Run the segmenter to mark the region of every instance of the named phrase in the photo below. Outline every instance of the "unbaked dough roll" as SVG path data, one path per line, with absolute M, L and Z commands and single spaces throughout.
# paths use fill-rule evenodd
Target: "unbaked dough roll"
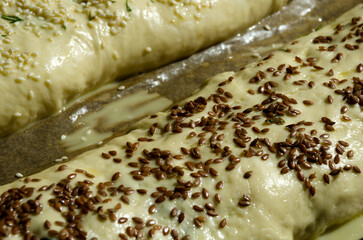
M 108 1 L 101 0 L 95 1 L 68 0 L 48 1 L 32 0 L 28 1 L 18 0 L 9 0 L 1 2 L 0 15 L 1 50 L 0 65 L 0 136 L 11 133 L 34 121 L 45 117 L 61 109 L 66 103 L 88 90 L 119 77 L 154 68 L 191 54 L 205 47 L 222 40 L 239 30 L 243 29 L 280 8 L 288 0 L 206 0 L 202 1 L 146 0 L 128 1 L 124 0 Z
M 197 240 L 242 239 L 314 239 L 328 227 L 353 217 L 363 211 L 362 173 L 363 165 L 363 116 L 362 112 L 363 66 L 362 59 L 363 5 L 359 5 L 330 25 L 297 40 L 259 62 L 248 65 L 243 71 L 223 73 L 207 80 L 203 89 L 170 110 L 159 114 L 154 118 L 146 118 L 134 126 L 134 130 L 125 135 L 114 139 L 100 148 L 86 152 L 67 163 L 50 168 L 40 173 L 0 187 L 0 238 L 13 239 L 55 238 L 68 239 L 72 236 L 76 239 L 193 239 Z

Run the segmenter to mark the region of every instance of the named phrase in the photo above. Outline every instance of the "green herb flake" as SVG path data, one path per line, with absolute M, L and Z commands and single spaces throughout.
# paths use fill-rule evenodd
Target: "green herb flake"
M 288 52 L 288 50 L 286 49 L 277 49 L 280 51 L 284 52 Z
M 97 17 L 97 15 L 92 16 L 91 12 L 89 12 L 89 21 L 91 21 Z
M 1 36 L 3 37 L 7 37 L 7 35 L 2 34 Z
M 320 25 L 314 30 L 317 31 L 319 30 L 324 26 Z
M 129 7 L 128 0 L 126 0 L 126 9 L 129 13 L 130 12 L 133 10 Z
M 1 18 L 7 21 L 8 21 L 13 24 L 13 23 L 21 21 L 25 21 L 24 20 L 16 16 L 6 15 L 1 15 Z

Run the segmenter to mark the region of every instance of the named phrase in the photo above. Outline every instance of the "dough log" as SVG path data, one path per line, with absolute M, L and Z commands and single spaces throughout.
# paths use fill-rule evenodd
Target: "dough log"
M 362 173 L 363 163 L 363 116 L 362 112 L 363 66 L 362 59 L 363 5 L 359 5 L 329 25 L 306 36 L 300 38 L 276 52 L 238 72 L 223 73 L 207 80 L 203 88 L 193 96 L 168 111 L 159 113 L 157 118 L 147 118 L 136 124 L 133 130 L 126 135 L 116 138 L 102 147 L 85 153 L 62 165 L 55 166 L 37 174 L 0 187 L 0 239 L 37 239 L 41 238 L 78 239 L 208 239 L 314 239 L 329 226 L 347 220 L 363 211 Z
M 84 93 L 116 78 L 155 68 L 189 55 L 212 44 L 225 39 L 237 31 L 248 27 L 267 15 L 279 9 L 288 0 L 207 0 L 203 1 L 145 0 L 130 1 L 122 0 L 111 1 L 101 0 L 94 1 L 68 0 L 45 1 L 41 0 L 7 0 L 1 2 L 0 9 L 0 90 L 0 136 L 8 135 L 30 123 L 48 116 L 60 110 L 71 100 Z

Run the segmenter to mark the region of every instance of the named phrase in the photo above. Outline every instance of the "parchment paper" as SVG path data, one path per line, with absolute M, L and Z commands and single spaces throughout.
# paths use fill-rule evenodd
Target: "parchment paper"
M 62 135 L 71 134 L 76 128 L 70 116 L 80 116 L 99 109 L 105 105 L 139 89 L 144 89 L 157 92 L 163 96 L 177 102 L 191 95 L 202 83 L 206 79 L 220 72 L 237 70 L 248 63 L 256 60 L 261 56 L 265 56 L 275 49 L 280 48 L 283 44 L 308 33 L 340 15 L 362 1 L 358 0 L 293 0 L 290 4 L 277 13 L 268 17 L 247 30 L 228 40 L 194 55 L 189 58 L 169 65 L 162 68 L 127 79 L 119 79 L 120 84 L 126 88 L 122 91 L 116 87 L 110 90 L 104 91 L 75 104 L 58 114 L 36 123 L 24 130 L 7 137 L 0 139 L 0 185 L 15 180 L 15 174 L 19 172 L 26 176 L 33 174 L 55 164 L 54 160 L 66 156 L 70 160 L 81 153 L 97 146 L 93 146 L 72 152 L 68 152 L 62 146 L 60 140 Z M 111 138 L 124 134 L 137 119 L 112 128 L 113 136 L 102 142 L 106 142 Z

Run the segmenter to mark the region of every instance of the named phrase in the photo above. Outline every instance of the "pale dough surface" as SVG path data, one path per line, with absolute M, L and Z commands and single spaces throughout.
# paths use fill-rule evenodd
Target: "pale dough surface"
M 62 109 L 68 102 L 81 94 L 118 77 L 154 68 L 189 55 L 209 45 L 225 39 L 238 30 L 245 29 L 265 16 L 279 9 L 288 0 L 185 0 L 181 1 L 167 0 L 142 0 L 132 1 L 120 0 L 112 1 L 32 0 L 28 1 L 18 0 L 6 0 L 0 2 L 0 35 L 0 87 L 2 91 L 0 95 L 0 136 L 11 133 L 35 121 Z
M 174 228 L 181 240 L 186 234 L 192 239 L 314 239 L 330 225 L 349 219 L 363 211 L 363 194 L 362 189 L 363 175 L 353 170 L 343 170 L 348 165 L 363 169 L 362 157 L 363 149 L 363 117 L 361 104 L 350 104 L 333 91 L 353 86 L 353 77 L 362 78 L 363 66 L 359 67 L 362 62 L 363 48 L 348 50 L 344 44 L 356 45 L 360 37 L 355 35 L 345 41 L 340 40 L 352 30 L 351 18 L 363 15 L 363 5 L 359 5 L 319 31 L 297 39 L 298 43 L 285 46 L 283 51 L 276 51 L 273 57 L 258 64 L 254 63 L 239 72 L 227 72 L 207 80 L 203 88 L 179 106 L 200 96 L 207 98 L 219 95 L 225 102 L 208 101 L 205 109 L 178 121 L 184 123 L 203 121 L 202 117 L 227 122 L 225 130 L 215 129 L 216 135 L 224 134 L 224 138 L 219 138 L 213 142 L 229 148 L 241 162 L 237 161 L 233 170 L 225 170 L 231 160 L 230 156 L 212 152 L 210 146 L 211 132 L 205 134 L 203 143 L 202 127 L 184 127 L 181 133 L 165 132 L 164 127 L 168 122 L 174 122 L 170 117 L 171 111 L 159 113 L 157 118 L 148 118 L 135 125 L 134 130 L 124 136 L 116 138 L 102 147 L 85 153 L 67 163 L 68 169 L 57 172 L 58 165 L 30 177 L 42 179 L 40 182 L 30 182 L 25 186 L 36 188 L 31 200 L 41 193 L 42 213 L 31 217 L 30 232 L 41 237 L 48 236 L 43 222 L 50 220 L 53 230 L 60 231 L 63 227 L 56 225 L 55 221 L 66 222 L 65 218 L 48 204 L 48 200 L 55 197 L 51 190 L 38 192 L 39 187 L 56 183 L 82 168 L 95 177 L 88 178 L 78 171 L 75 178 L 70 177 L 69 187 L 73 188 L 77 182 L 87 179 L 93 182 L 89 187 L 90 194 L 111 202 L 95 204 L 95 208 L 103 206 L 103 214 L 121 202 L 122 208 L 115 211 L 116 221 L 102 220 L 93 211 L 82 216 L 81 223 L 89 238 L 116 239 L 118 234 L 126 234 L 127 228 L 137 226 L 130 218 L 139 217 L 145 222 L 154 219 L 157 225 L 142 228 L 143 238 L 147 238 L 149 230 L 156 228 L 154 239 L 160 239 L 164 236 L 157 226 Z M 318 151 L 323 146 L 329 146 L 326 157 L 328 162 L 338 155 L 335 149 L 339 141 L 347 142 L 339 162 L 328 164 L 311 163 L 312 168 L 300 167 L 306 181 L 313 174 L 309 181 L 316 191 L 314 197 L 304 183 L 298 180 L 297 171 L 291 170 L 285 174 L 280 174 L 279 161 L 288 158 L 289 150 L 282 158 L 272 153 L 263 145 L 259 148 L 252 147 L 256 153 L 259 149 L 270 156 L 265 161 L 258 156 L 248 157 L 245 151 L 255 138 L 268 138 L 272 143 L 308 139 L 312 129 L 316 129 L 317 147 L 307 147 L 307 151 Z M 255 133 L 250 127 L 237 126 L 228 115 L 232 113 L 243 118 L 241 112 L 253 107 L 266 99 L 266 95 L 258 93 L 258 88 L 270 80 L 278 84 L 271 89 L 297 101 L 291 106 L 302 113 L 296 116 L 282 115 L 282 125 L 265 123 L 266 116 L 260 111 L 245 112 L 247 119 L 260 114 L 260 119 L 254 117 L 254 125 L 260 129 L 269 128 L 268 133 Z M 142 151 L 155 148 L 170 151 L 175 157 L 168 160 L 171 167 L 181 166 L 185 176 L 172 175 L 159 181 L 152 174 L 139 181 L 134 179 L 130 173 L 136 174 L 142 164 L 139 157 L 146 158 Z M 161 186 L 173 191 L 176 186 L 176 180 L 195 181 L 191 173 L 199 174 L 200 168 L 188 169 L 185 162 L 204 165 L 208 159 L 220 159 L 221 163 L 210 164 L 219 173 L 200 177 L 200 185 L 193 186 L 188 192 L 186 200 L 178 198 L 157 203 L 151 193 L 158 192 L 162 195 L 164 191 L 155 189 Z M 96 189 L 100 182 L 112 182 L 111 186 L 117 188 L 122 185 L 134 191 L 129 195 L 129 205 L 119 199 L 124 193 L 119 192 L 114 196 L 105 188 L 106 195 Z M 252 141 L 246 141 L 247 148 L 240 148 L 234 141 L 236 128 L 244 129 Z M 300 126 L 298 137 L 292 137 L 285 126 L 303 121 L 314 123 Z M 218 216 L 212 217 L 206 214 L 206 208 L 200 212 L 193 209 L 194 204 L 204 207 L 207 202 L 213 205 Z M 222 108 L 224 103 L 235 108 L 223 116 L 213 114 L 215 104 Z M 198 159 L 182 152 L 181 147 L 189 149 L 198 147 L 202 157 Z M 0 193 L 24 185 L 24 180 L 19 181 L 0 187 Z M 178 216 L 171 218 L 170 213 L 174 207 L 185 215 L 185 220 L 178 224 Z M 334 122 L 334 131 L 327 131 L 322 120 L 323 116 Z M 329 43 L 312 43 L 317 36 L 333 36 Z M 126 148 L 141 140 L 132 157 L 126 156 Z M 250 206 L 242 207 L 238 204 L 244 194 L 251 197 Z M 257 83 L 248 83 L 260 70 L 267 75 Z M 193 219 L 199 216 L 206 218 L 201 228 L 197 227 Z M 154 158 L 143 166 L 159 169 Z M 333 78 L 340 80 L 332 88 L 325 85 Z M 191 194 L 206 191 L 210 194 L 193 198 Z M 158 123 L 153 136 L 148 132 L 153 123 Z M 158 212 L 149 215 L 148 210 L 154 203 Z M 344 28 L 336 35 L 334 28 L 340 23 Z M 337 62 L 331 61 L 338 53 L 342 53 L 342 58 Z M 343 169 L 338 175 L 330 175 L 332 169 Z M 319 51 L 320 47 L 335 46 L 335 49 Z M 137 194 L 136 189 L 147 189 L 147 194 Z M 121 217 L 129 218 L 125 224 L 117 223 Z M 281 64 L 285 64 L 280 73 L 273 76 Z M 224 228 L 219 227 L 223 218 L 228 222 Z M 216 184 L 223 180 L 223 189 L 217 189 Z M 252 171 L 251 177 L 247 179 L 243 175 L 248 171 Z M 331 136 L 326 141 L 320 136 L 327 133 Z M 122 163 L 114 163 L 113 158 L 122 158 Z M 323 179 L 323 174 L 328 174 L 329 185 Z M 120 172 L 119 178 L 111 179 L 116 172 Z M 359 20 L 355 26 L 361 28 L 363 21 Z M 220 194 L 221 202 L 216 201 L 215 194 Z M 17 234 L 8 239 L 22 239 Z M 333 99 L 333 104 L 327 101 L 329 94 Z M 155 139 L 145 143 L 143 137 Z M 343 116 L 349 117 L 351 121 L 342 121 Z M 308 87 L 309 81 L 314 81 L 316 85 Z M 348 151 L 353 151 L 354 156 L 347 157 Z M 313 104 L 302 104 L 309 99 Z M 273 72 L 266 71 L 270 67 L 275 68 Z M 341 113 L 343 105 L 348 111 Z M 112 149 L 115 156 L 108 155 Z M 286 78 L 288 72 L 295 72 Z M 65 212 L 67 208 L 63 206 L 61 211 Z M 172 239 L 169 232 L 166 239 Z M 137 167 L 130 162 L 139 163 Z M 78 196 L 72 196 L 72 202 Z M 308 65 L 313 61 L 316 65 Z

